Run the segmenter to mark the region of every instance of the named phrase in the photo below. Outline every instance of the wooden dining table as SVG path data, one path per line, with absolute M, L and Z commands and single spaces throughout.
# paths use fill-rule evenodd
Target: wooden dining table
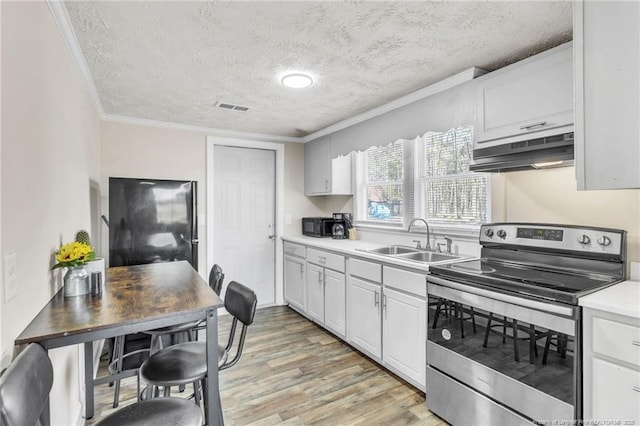
M 198 320 L 206 320 L 207 369 L 205 418 L 208 425 L 224 424 L 220 400 L 217 363 L 218 355 L 217 310 L 225 304 L 186 260 L 162 263 L 107 268 L 106 277 L 101 294 L 65 297 L 61 288 L 18 337 L 15 341 L 16 346 L 37 342 L 46 350 L 84 343 L 85 419 L 94 416 L 94 384 L 112 382 L 117 376 L 105 376 L 94 380 L 93 345 L 95 341 Z M 43 420 L 46 424 L 50 424 L 49 403 L 47 403 Z

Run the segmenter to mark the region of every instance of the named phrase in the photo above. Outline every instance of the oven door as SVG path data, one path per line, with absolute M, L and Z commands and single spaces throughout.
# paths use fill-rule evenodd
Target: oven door
M 464 414 L 470 418 L 477 417 L 482 398 L 498 407 L 495 411 L 505 411 L 504 406 L 508 407 L 511 414 L 543 423 L 553 420 L 574 420 L 579 418 L 580 360 L 579 328 L 579 308 L 527 299 L 467 285 L 428 275 L 427 361 L 434 385 L 448 380 L 460 389 L 461 399 L 469 401 L 469 394 L 478 395 L 470 404 L 456 405 L 456 413 L 450 413 L 456 418 L 447 420 L 459 423 L 465 410 L 476 410 Z M 440 410 L 452 410 L 440 396 L 441 389 L 431 389 L 429 375 L 427 381 L 427 405 L 436 413 Z M 449 398 L 457 393 L 448 389 Z M 462 389 L 468 396 L 462 396 Z

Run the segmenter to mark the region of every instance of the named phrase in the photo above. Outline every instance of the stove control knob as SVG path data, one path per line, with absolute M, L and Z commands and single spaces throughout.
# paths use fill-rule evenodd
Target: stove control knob
M 485 231 L 485 235 L 490 238 L 492 238 L 494 234 L 494 231 L 492 229 L 488 229 Z
M 507 232 L 502 229 L 501 229 L 497 231 L 497 236 L 503 239 L 505 239 L 505 238 L 507 234 L 505 233 Z
M 584 234 L 583 234 L 577 240 L 579 244 L 583 245 L 587 245 L 591 243 L 590 237 L 588 235 Z
M 611 239 L 605 235 L 604 235 L 596 241 L 600 245 L 605 247 L 611 244 Z

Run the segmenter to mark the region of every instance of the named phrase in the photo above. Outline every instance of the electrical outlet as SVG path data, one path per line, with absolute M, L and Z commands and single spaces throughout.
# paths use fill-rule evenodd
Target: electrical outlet
M 18 291 L 17 268 L 17 257 L 16 253 L 10 253 L 4 256 L 4 299 L 5 303 L 9 301 L 16 296 Z
M 285 224 L 287 225 L 291 225 L 292 223 L 292 218 L 291 214 L 286 214 L 285 217 Z

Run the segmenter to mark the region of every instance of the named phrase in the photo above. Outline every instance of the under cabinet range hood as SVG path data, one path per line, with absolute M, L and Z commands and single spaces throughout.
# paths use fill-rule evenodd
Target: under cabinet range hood
M 473 160 L 470 166 L 470 171 L 485 172 L 503 172 L 568 166 L 574 164 L 574 134 L 572 132 L 563 134 L 502 144 L 484 148 L 473 149 Z

